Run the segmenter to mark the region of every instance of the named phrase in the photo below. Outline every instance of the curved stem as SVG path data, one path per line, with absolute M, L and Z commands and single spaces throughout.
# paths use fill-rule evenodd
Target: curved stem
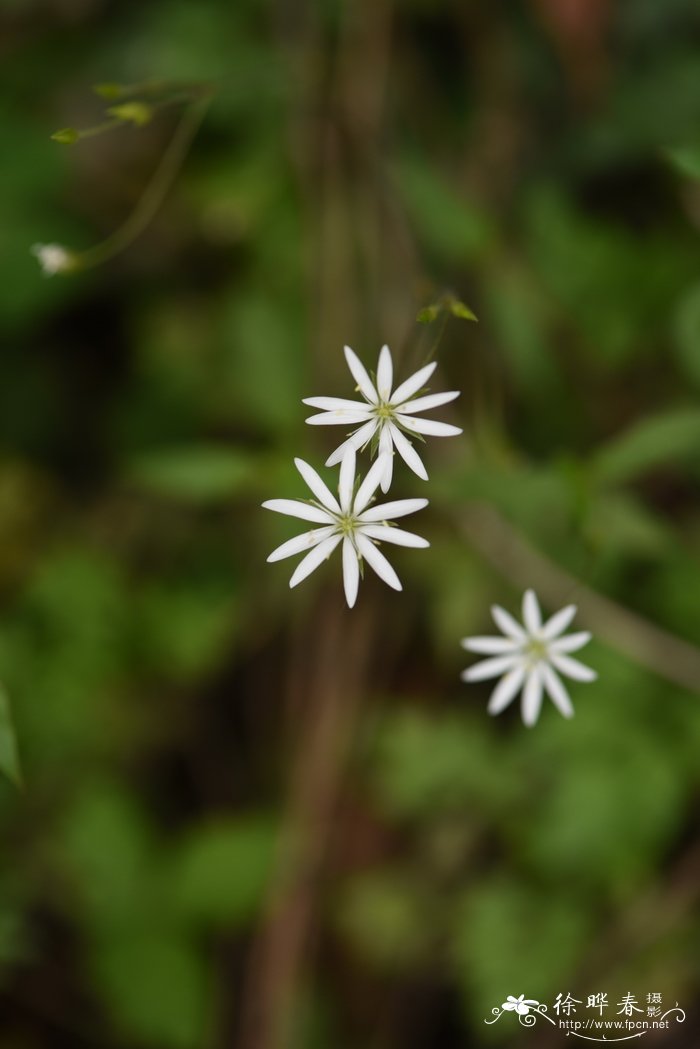
M 99 265 L 120 253 L 133 243 L 148 226 L 171 188 L 204 117 L 213 96 L 209 95 L 191 105 L 184 111 L 176 130 L 156 170 L 133 211 L 119 228 L 96 246 L 74 255 L 74 269 L 86 269 Z
M 595 630 L 598 636 L 639 664 L 683 688 L 700 693 L 700 649 L 668 632 L 590 588 L 535 549 L 492 507 L 485 504 L 474 504 L 459 518 L 460 529 L 473 546 L 504 575 L 525 589 L 536 579 L 538 589 L 549 604 L 558 605 L 574 596 L 583 624 Z

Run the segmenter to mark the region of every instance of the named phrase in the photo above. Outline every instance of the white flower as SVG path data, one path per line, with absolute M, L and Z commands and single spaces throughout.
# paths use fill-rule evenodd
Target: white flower
M 501 1008 L 506 1011 L 514 1011 L 521 1015 L 526 1015 L 530 1012 L 530 1007 L 539 1005 L 539 1001 L 535 1000 L 525 999 L 524 995 L 521 995 L 516 998 L 508 994 L 506 1002 L 502 1003 Z
M 285 542 L 270 554 L 266 561 L 272 562 L 306 551 L 306 555 L 297 566 L 290 580 L 290 587 L 294 587 L 305 578 L 342 543 L 342 558 L 345 595 L 349 607 L 353 608 L 357 596 L 360 574 L 360 561 L 365 560 L 381 579 L 396 590 L 401 590 L 402 586 L 393 568 L 377 547 L 376 542 L 383 541 L 409 547 L 428 547 L 429 543 L 424 539 L 387 523 L 390 519 L 411 514 L 425 507 L 429 501 L 422 498 L 405 499 L 374 506 L 369 505 L 380 482 L 383 464 L 377 460 L 355 493 L 356 452 L 351 446 L 343 457 L 339 473 L 338 500 L 334 496 L 316 471 L 302 459 L 295 459 L 296 466 L 315 498 L 308 502 L 286 499 L 273 499 L 262 503 L 265 508 L 313 522 L 320 526 Z
M 306 422 L 313 425 L 358 425 L 357 429 L 327 458 L 326 465 L 331 466 L 341 461 L 347 448 L 359 449 L 367 444 L 376 434 L 378 438 L 378 458 L 383 464 L 380 483 L 383 492 L 387 492 L 392 480 L 394 447 L 414 473 L 426 481 L 428 476 L 422 461 L 404 432 L 421 435 L 446 436 L 459 434 L 463 431 L 456 426 L 415 417 L 413 413 L 421 413 L 449 402 L 459 396 L 459 390 L 415 398 L 435 370 L 435 362 L 426 365 L 392 391 L 393 365 L 390 349 L 386 345 L 380 350 L 375 383 L 371 380 L 366 370 L 352 349 L 346 346 L 344 350 L 347 363 L 365 402 L 328 397 L 313 397 L 304 399 L 303 403 L 322 410 L 320 414 L 309 417 Z
M 463 639 L 462 644 L 468 650 L 493 657 L 476 664 L 461 674 L 464 681 L 478 681 L 503 675 L 490 697 L 488 711 L 493 716 L 503 711 L 522 688 L 522 716 L 525 724 L 532 727 L 538 719 L 544 690 L 566 718 L 573 717 L 573 707 L 559 674 L 585 683 L 598 677 L 594 671 L 568 655 L 584 646 L 591 638 L 590 632 L 582 632 L 561 636 L 575 615 L 576 606 L 568 605 L 543 624 L 538 601 L 534 591 L 530 589 L 525 592 L 522 606 L 523 626 L 498 605 L 492 608 L 493 619 L 506 637 L 475 637 Z
M 45 276 L 52 276 L 62 272 L 66 272 L 74 267 L 74 255 L 60 244 L 44 244 L 38 243 L 32 246 L 31 251 L 37 258 Z

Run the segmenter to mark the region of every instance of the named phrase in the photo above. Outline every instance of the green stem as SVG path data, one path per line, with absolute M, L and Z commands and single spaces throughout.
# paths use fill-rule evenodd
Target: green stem
M 119 228 L 100 243 L 74 256 L 74 269 L 85 269 L 97 266 L 119 254 L 134 242 L 149 225 L 172 186 L 205 115 L 213 96 L 211 94 L 186 108 L 176 130 L 156 170 L 133 211 Z

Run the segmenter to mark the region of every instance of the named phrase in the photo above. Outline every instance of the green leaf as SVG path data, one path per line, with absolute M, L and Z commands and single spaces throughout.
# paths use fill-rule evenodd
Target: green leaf
M 700 180 L 700 144 L 695 144 L 666 149 L 665 154 L 672 167 L 678 172 L 683 175 L 691 178 Z
M 139 127 L 144 126 L 152 120 L 154 112 L 153 108 L 149 105 L 145 103 L 137 101 L 132 101 L 113 106 L 107 109 L 108 114 L 126 122 L 130 122 Z
M 449 304 L 449 309 L 453 316 L 463 319 L 476 322 L 478 319 L 471 309 L 466 304 L 459 300 L 452 300 Z
M 124 91 L 123 86 L 115 82 L 107 82 L 105 83 L 100 83 L 93 86 L 93 91 L 101 97 L 108 100 L 112 100 L 121 97 Z
M 0 770 L 18 787 L 22 785 L 22 780 L 17 743 L 11 716 L 9 701 L 4 689 L 0 685 Z
M 189 1049 L 201 1044 L 207 1008 L 206 977 L 200 956 L 186 940 L 174 933 L 130 929 L 97 945 L 93 950 L 92 960 L 95 974 L 119 1027 L 133 1036 L 138 1042 L 171 1049 Z
M 273 861 L 277 836 L 277 825 L 264 813 L 215 823 L 197 829 L 183 844 L 179 855 L 174 861 L 172 879 L 176 907 L 182 916 L 197 924 L 237 927 L 244 925 L 255 916 L 263 900 Z
M 68 128 L 59 129 L 50 136 L 52 140 L 64 144 L 73 144 L 79 140 L 79 133 L 75 128 L 67 127 Z
M 440 305 L 431 305 L 420 310 L 417 316 L 417 322 L 425 324 L 431 323 L 436 320 L 440 313 L 442 308 Z
M 599 480 L 606 483 L 618 483 L 628 481 L 661 464 L 670 463 L 691 458 L 700 464 L 700 409 L 686 409 L 667 412 L 644 420 L 617 439 L 609 443 L 598 455 L 594 461 L 594 471 Z
M 209 503 L 226 499 L 239 490 L 254 476 L 255 466 L 251 458 L 234 449 L 208 444 L 194 444 L 143 453 L 127 465 L 125 472 L 126 480 L 162 496 L 198 503 Z

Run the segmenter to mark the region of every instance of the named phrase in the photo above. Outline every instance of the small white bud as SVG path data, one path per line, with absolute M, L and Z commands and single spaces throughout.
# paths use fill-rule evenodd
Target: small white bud
M 37 243 L 30 248 L 32 253 L 37 258 L 45 276 L 51 276 L 69 271 L 75 267 L 74 255 L 60 244 L 43 244 Z

